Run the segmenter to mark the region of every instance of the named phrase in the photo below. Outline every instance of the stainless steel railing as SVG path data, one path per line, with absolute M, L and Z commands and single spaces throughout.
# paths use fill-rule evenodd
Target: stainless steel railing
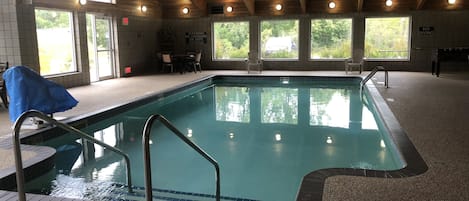
M 142 140 L 143 148 L 144 162 L 145 184 L 146 200 L 151 201 L 153 196 L 152 188 L 151 173 L 150 152 L 149 137 L 150 139 L 151 129 L 154 121 L 158 120 L 188 145 L 196 151 L 213 165 L 215 169 L 216 173 L 216 200 L 220 201 L 220 174 L 218 162 L 216 161 L 208 154 L 197 145 L 191 141 L 181 132 L 164 117 L 161 115 L 157 114 L 149 117 L 146 122 L 144 127 Z
M 369 74 L 361 81 L 360 88 L 364 88 L 363 87 L 366 83 L 367 82 L 380 70 L 385 72 L 385 87 L 388 88 L 389 88 L 389 85 L 388 72 L 384 67 L 384 66 L 379 65 L 374 68 L 370 74 Z
M 21 126 L 26 118 L 31 117 L 36 117 L 41 119 L 49 123 L 65 130 L 69 132 L 77 134 L 87 140 L 104 147 L 118 154 L 123 156 L 125 160 L 127 169 L 127 181 L 128 191 L 132 193 L 131 175 L 130 164 L 130 160 L 127 154 L 122 151 L 103 142 L 71 126 L 60 122 L 54 119 L 39 111 L 31 110 L 24 113 L 18 118 L 14 124 L 14 135 L 13 137 L 14 151 L 16 170 L 16 177 L 18 197 L 18 201 L 26 201 L 26 198 L 24 186 L 24 176 L 22 160 L 21 152 L 19 135 L 20 135 Z

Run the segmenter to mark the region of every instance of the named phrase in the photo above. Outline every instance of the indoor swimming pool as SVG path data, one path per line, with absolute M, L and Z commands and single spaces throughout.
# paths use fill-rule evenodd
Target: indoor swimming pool
M 64 133 L 40 143 L 57 149 L 55 169 L 26 185 L 30 192 L 38 192 L 60 197 L 107 200 L 144 200 L 144 185 L 142 135 L 145 122 L 152 114 L 162 114 L 188 138 L 212 156 L 220 164 L 222 200 L 252 200 L 283 201 L 296 200 L 304 177 L 314 171 L 335 168 L 389 172 L 400 170 L 408 165 L 390 133 L 389 129 L 367 88 L 360 90 L 360 77 L 349 77 L 214 76 L 181 87 L 150 96 L 74 122 L 81 130 L 94 135 L 94 137 L 122 150 L 130 156 L 134 193 L 126 193 L 126 167 L 122 157 L 99 146 L 84 142 L 76 135 Z M 160 123 L 155 122 L 150 140 L 152 169 L 153 197 L 158 200 L 214 200 L 215 178 L 213 167 L 205 160 Z

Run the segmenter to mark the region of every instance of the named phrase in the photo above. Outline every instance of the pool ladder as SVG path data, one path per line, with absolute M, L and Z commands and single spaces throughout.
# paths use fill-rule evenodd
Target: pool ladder
M 165 126 L 169 129 L 178 137 L 197 152 L 214 166 L 216 175 L 216 200 L 220 201 L 220 172 L 218 162 L 216 161 L 208 154 L 197 145 L 191 141 L 180 131 L 173 125 L 162 115 L 157 114 L 149 117 L 146 122 L 144 127 L 142 141 L 143 146 L 144 162 L 145 185 L 146 201 L 151 201 L 153 197 L 151 176 L 150 149 L 149 138 L 150 140 L 151 129 L 154 121 L 158 120 Z
M 379 65 L 375 67 L 370 74 L 369 74 L 361 81 L 360 85 L 360 89 L 362 89 L 366 83 L 367 82 L 380 70 L 385 72 L 385 81 L 384 83 L 386 88 L 389 88 L 388 73 L 388 72 L 384 67 L 384 66 Z
M 127 154 L 122 151 L 99 140 L 69 125 L 60 122 L 54 119 L 39 111 L 34 110 L 30 110 L 22 114 L 16 121 L 14 125 L 14 134 L 13 138 L 14 146 L 14 151 L 16 170 L 16 177 L 18 197 L 18 201 L 26 201 L 26 195 L 24 187 L 24 174 L 22 160 L 21 152 L 19 135 L 20 135 L 21 126 L 25 120 L 29 117 L 36 117 L 41 119 L 45 121 L 50 124 L 54 125 L 63 129 L 69 132 L 77 134 L 83 138 L 94 143 L 102 146 L 124 157 L 126 163 L 127 173 L 127 183 L 128 191 L 132 193 L 131 175 L 130 164 L 130 160 Z

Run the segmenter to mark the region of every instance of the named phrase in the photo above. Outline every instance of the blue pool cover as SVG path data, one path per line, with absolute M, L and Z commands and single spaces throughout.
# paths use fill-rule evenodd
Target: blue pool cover
M 5 80 L 7 90 L 10 100 L 9 111 L 10 119 L 13 123 L 23 112 L 30 110 L 37 110 L 47 114 L 52 114 L 52 113 L 65 111 L 72 108 L 77 105 L 78 101 L 69 94 L 64 87 L 46 79 L 27 67 L 23 66 L 16 66 L 6 70 L 3 75 L 3 79 Z

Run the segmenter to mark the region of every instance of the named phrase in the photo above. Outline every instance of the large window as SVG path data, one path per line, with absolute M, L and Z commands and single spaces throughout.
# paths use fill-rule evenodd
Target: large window
M 311 59 L 336 59 L 351 58 L 351 50 L 352 42 L 351 38 L 352 34 L 352 19 L 315 19 L 311 21 Z
M 265 59 L 298 59 L 298 48 L 299 26 L 299 20 L 271 20 L 267 21 L 261 21 L 261 57 Z
M 37 37 L 39 54 L 40 70 L 41 75 L 49 75 L 76 72 L 77 70 L 75 59 L 74 33 L 73 29 L 72 16 L 72 12 L 53 10 L 35 9 L 35 13 Z
M 364 56 L 368 59 L 387 59 L 391 60 L 396 59 L 402 59 L 407 60 L 409 59 L 410 51 L 409 47 L 410 41 L 410 17 L 389 17 L 385 18 L 366 18 L 365 25 L 365 54 Z
M 215 22 L 213 25 L 214 44 L 213 42 L 214 56 L 214 60 L 230 60 L 243 59 L 247 58 L 249 50 L 249 22 Z

